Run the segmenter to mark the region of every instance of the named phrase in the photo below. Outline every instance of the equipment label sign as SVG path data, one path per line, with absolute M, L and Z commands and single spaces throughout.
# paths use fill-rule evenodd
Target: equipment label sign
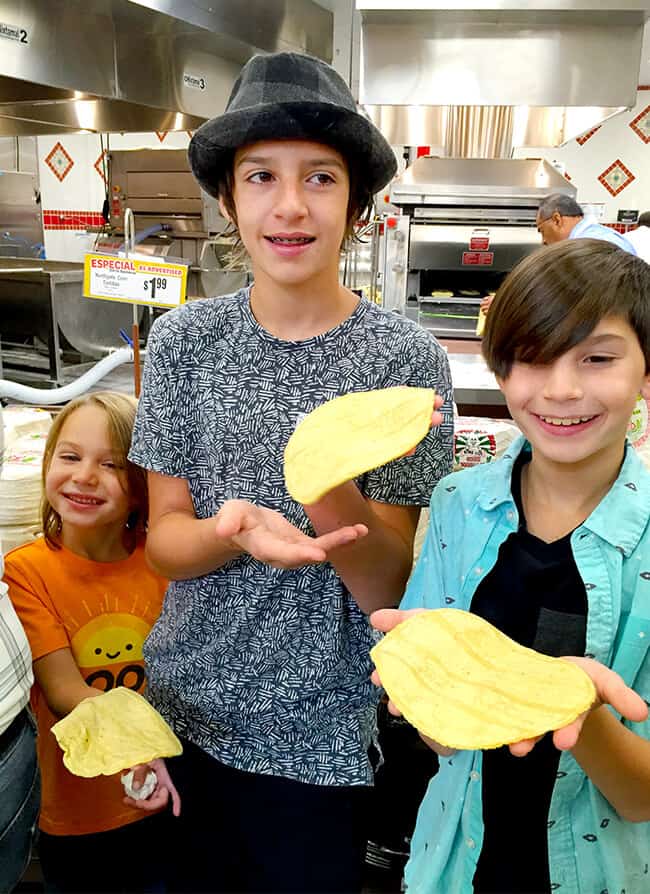
M 185 302 L 187 282 L 187 264 L 161 261 L 149 256 L 125 256 L 93 253 L 85 254 L 84 265 L 84 286 L 83 293 L 85 297 L 162 307 L 175 307 Z
M 462 253 L 462 265 L 469 265 L 492 266 L 494 259 L 494 253 L 487 251 L 470 251 Z
M 481 232 L 483 233 L 472 233 L 470 238 L 469 247 L 471 251 L 487 251 L 490 246 L 490 240 L 489 233 Z
M 28 37 L 28 33 L 26 29 L 6 23 L 0 22 L 0 37 L 6 39 L 14 41 L 19 43 L 26 44 L 29 42 Z
M 195 89 L 205 91 L 207 87 L 206 79 L 202 76 L 188 73 L 183 73 L 183 83 L 188 87 Z

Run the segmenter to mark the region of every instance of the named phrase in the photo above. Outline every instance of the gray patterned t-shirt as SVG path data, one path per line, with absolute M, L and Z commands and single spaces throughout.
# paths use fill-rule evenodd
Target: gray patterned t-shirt
M 130 458 L 145 468 L 187 480 L 198 518 L 213 517 L 226 499 L 241 498 L 277 510 L 305 532 L 314 533 L 303 508 L 288 496 L 283 479 L 283 450 L 298 421 L 318 405 L 341 394 L 402 384 L 434 388 L 445 397 L 444 424 L 430 432 L 411 457 L 398 460 L 357 479 L 363 493 L 376 501 L 406 505 L 426 506 L 435 482 L 450 470 L 453 432 L 450 374 L 445 352 L 429 334 L 413 323 L 363 300 L 342 324 L 323 334 L 298 343 L 279 340 L 260 327 L 250 310 L 248 289 L 231 296 L 194 302 L 162 316 L 151 329 L 142 392 Z M 223 762 L 246 771 L 277 775 L 318 784 L 365 784 L 371 781 L 367 752 L 373 729 L 377 690 L 369 681 L 372 634 L 368 621 L 328 563 L 291 570 L 275 569 L 244 554 L 203 577 L 170 583 L 161 615 L 145 644 L 150 700 L 177 731 Z

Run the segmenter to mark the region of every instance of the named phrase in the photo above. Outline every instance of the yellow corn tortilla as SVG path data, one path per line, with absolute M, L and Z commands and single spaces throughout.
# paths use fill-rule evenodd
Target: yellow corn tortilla
M 568 661 L 543 655 L 516 643 L 485 620 L 469 612 L 452 609 L 439 609 L 415 614 L 388 633 L 370 652 L 389 697 L 410 723 L 426 736 L 447 747 L 461 749 L 488 749 L 538 736 L 569 724 L 593 704 L 596 694 L 592 681 L 582 669 Z
M 322 404 L 300 422 L 287 444 L 284 455 L 284 471 L 287 490 L 296 501 L 306 505 L 312 504 L 333 488 L 366 472 L 405 454 L 421 441 L 429 431 L 434 405 L 435 391 L 431 389 L 398 386 L 379 390 L 351 393 Z
M 142 763 L 146 763 L 156 758 L 174 756 L 182 753 L 181 743 L 166 722 L 144 698 L 134 691 L 123 687 L 118 687 L 100 695 L 83 700 L 71 712 L 51 728 L 64 754 L 63 761 L 68 770 L 77 776 L 88 777 L 113 774 Z

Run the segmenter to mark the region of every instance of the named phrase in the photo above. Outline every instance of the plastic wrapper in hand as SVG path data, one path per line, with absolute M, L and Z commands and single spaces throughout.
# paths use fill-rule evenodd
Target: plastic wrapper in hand
M 129 772 L 121 776 L 121 781 L 126 795 L 135 800 L 146 800 L 154 791 L 157 784 L 157 778 L 156 774 L 152 769 L 148 772 L 141 787 L 137 789 L 133 787 L 134 770 L 130 770 Z

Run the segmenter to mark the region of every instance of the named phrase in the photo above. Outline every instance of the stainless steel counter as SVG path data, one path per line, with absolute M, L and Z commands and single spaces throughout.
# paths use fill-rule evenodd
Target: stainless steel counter
M 454 389 L 454 397 L 457 404 L 490 405 L 505 405 L 505 400 L 502 393 L 498 387 L 495 377 L 489 370 L 482 356 L 478 354 L 458 354 L 448 353 Z

